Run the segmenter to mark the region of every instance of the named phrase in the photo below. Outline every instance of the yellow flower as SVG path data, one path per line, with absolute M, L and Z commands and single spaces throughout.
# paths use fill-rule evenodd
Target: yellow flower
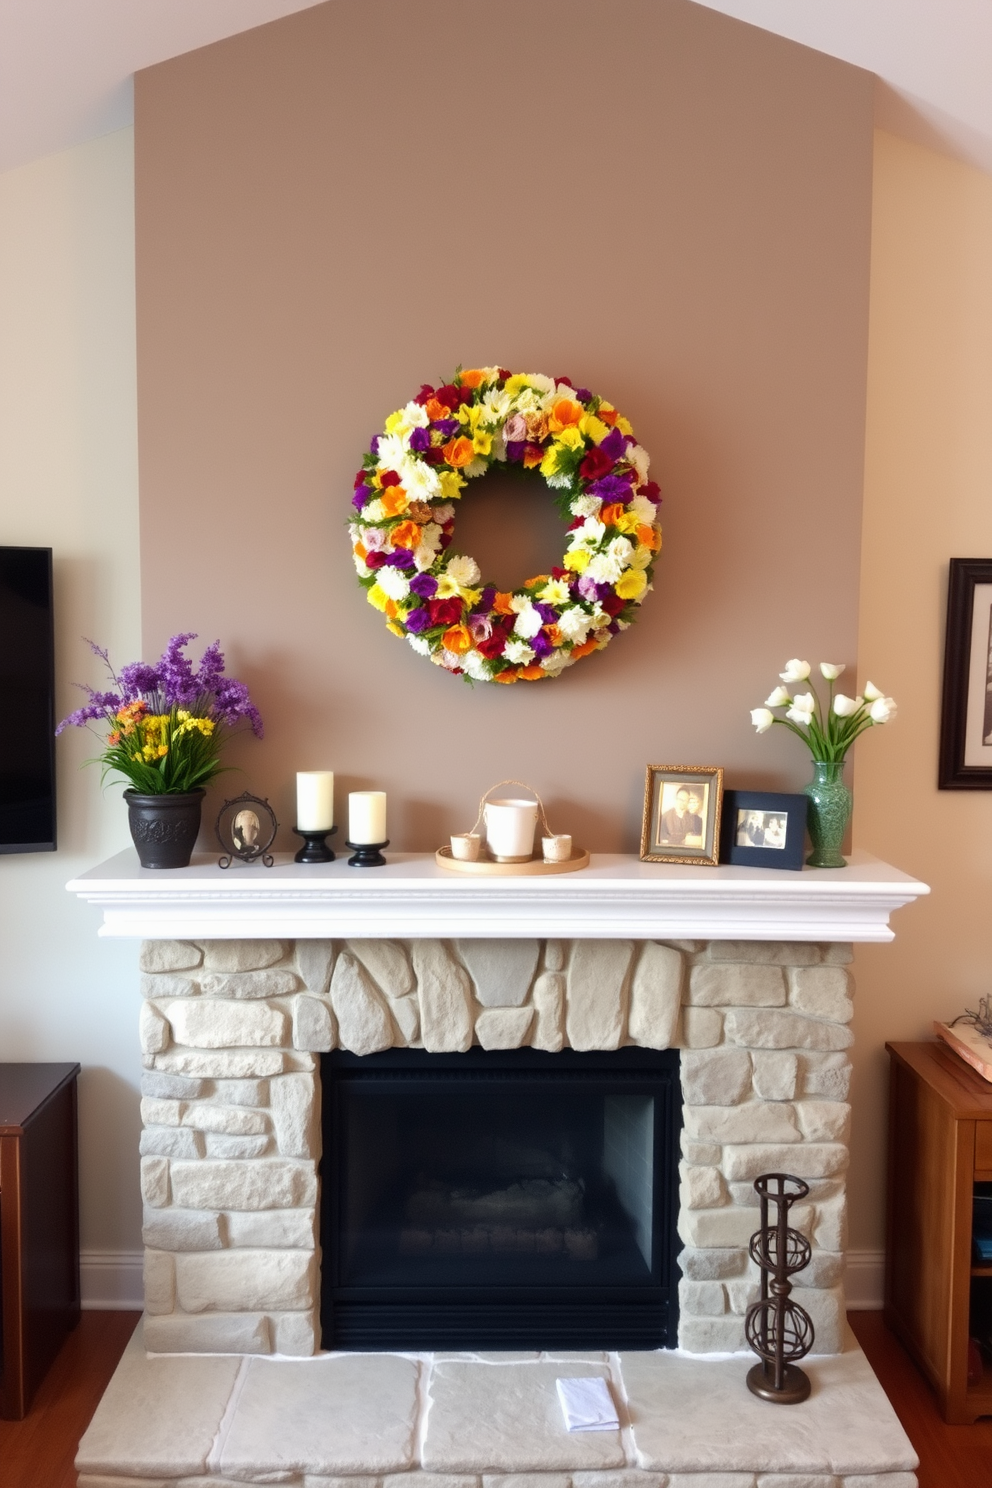
M 627 511 L 617 517 L 614 524 L 620 533 L 626 534 L 635 532 L 640 524 L 637 514 Z
M 616 426 L 623 435 L 633 435 L 633 430 L 629 420 L 625 417 L 621 415 L 617 418 Z
M 559 447 L 563 447 L 571 449 L 580 449 L 584 447 L 585 441 L 578 428 L 573 425 L 562 430 L 557 436 L 556 443 Z
M 565 604 L 569 598 L 569 586 L 564 580 L 556 579 L 548 582 L 538 595 L 539 600 L 551 604 Z
M 376 582 L 367 592 L 367 596 L 369 603 L 379 610 L 385 612 L 389 597 Z
M 628 569 L 617 582 L 614 587 L 618 596 L 626 600 L 638 598 L 646 589 L 647 581 L 645 573 L 639 569 Z
M 467 483 L 465 479 L 455 470 L 439 471 L 439 478 L 442 497 L 446 500 L 455 500 L 460 499 L 461 492 Z
M 387 620 L 387 628 L 394 634 L 400 637 L 403 637 L 405 633 L 404 628 L 392 620 Z
M 565 555 L 562 566 L 574 572 L 581 573 L 585 570 L 590 560 L 590 554 L 587 549 L 579 547 L 571 551 Z
M 493 437 L 492 433 L 487 430 L 477 429 L 474 433 L 473 442 L 476 453 L 485 456 L 491 453 Z
M 599 444 L 606 438 L 610 431 L 609 426 L 593 414 L 585 413 L 578 425 L 580 432 L 594 443 Z

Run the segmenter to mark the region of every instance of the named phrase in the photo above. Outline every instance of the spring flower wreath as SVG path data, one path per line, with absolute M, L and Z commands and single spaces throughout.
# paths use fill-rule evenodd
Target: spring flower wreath
M 386 419 L 385 432 L 375 437 L 356 477 L 350 530 L 357 573 L 370 603 L 385 614 L 388 628 L 433 662 L 472 681 L 509 683 L 554 677 L 628 627 L 651 586 L 654 559 L 661 542 L 657 513 L 660 491 L 648 477 L 649 455 L 635 440 L 630 424 L 610 403 L 567 380 L 491 367 L 457 371 L 449 384 L 435 388 L 425 384 L 416 398 Z M 562 565 L 530 579 L 511 593 L 484 582 L 474 558 L 452 552 L 456 505 L 470 479 L 484 475 L 497 461 L 539 473 L 553 490 L 569 529 Z

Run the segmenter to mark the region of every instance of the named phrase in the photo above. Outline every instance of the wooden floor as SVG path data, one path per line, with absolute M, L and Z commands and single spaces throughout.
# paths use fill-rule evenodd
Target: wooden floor
M 30 1413 L 23 1422 L 0 1421 L 0 1488 L 76 1488 L 76 1475 L 72 1466 L 78 1442 L 139 1319 L 137 1312 L 84 1312 L 79 1328 L 71 1335 L 35 1398 Z M 880 1313 L 850 1313 L 851 1326 L 920 1456 L 919 1488 L 988 1488 L 992 1483 L 992 1419 L 970 1426 L 947 1426 L 940 1419 L 931 1389 L 886 1327 Z

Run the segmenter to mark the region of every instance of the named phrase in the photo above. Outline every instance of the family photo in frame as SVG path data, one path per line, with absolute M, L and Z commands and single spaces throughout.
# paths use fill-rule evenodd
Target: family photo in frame
M 806 795 L 736 790 L 727 790 L 724 798 L 721 861 L 735 865 L 799 871 L 802 867 L 805 847 L 807 801 Z
M 720 824 L 723 789 L 723 771 L 721 767 L 649 765 L 647 769 L 640 856 L 643 861 L 717 865 L 719 856 Z

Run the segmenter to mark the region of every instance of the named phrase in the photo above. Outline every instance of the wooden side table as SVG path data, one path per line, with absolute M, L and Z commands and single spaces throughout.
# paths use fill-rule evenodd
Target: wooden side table
M 941 1042 L 886 1044 L 891 1062 L 890 1076 L 885 1318 L 936 1389 L 944 1419 L 951 1424 L 966 1424 L 992 1412 L 992 1364 L 985 1363 L 982 1381 L 968 1384 L 968 1358 L 972 1288 L 992 1288 L 992 1265 L 972 1264 L 972 1206 L 974 1183 L 992 1181 L 992 1087 Z
M 0 1364 L 0 1418 L 23 1419 L 35 1389 L 80 1315 L 76 1079 L 81 1066 L 67 1063 L 0 1064 L 0 1298 L 2 1302 L 2 1360 Z

